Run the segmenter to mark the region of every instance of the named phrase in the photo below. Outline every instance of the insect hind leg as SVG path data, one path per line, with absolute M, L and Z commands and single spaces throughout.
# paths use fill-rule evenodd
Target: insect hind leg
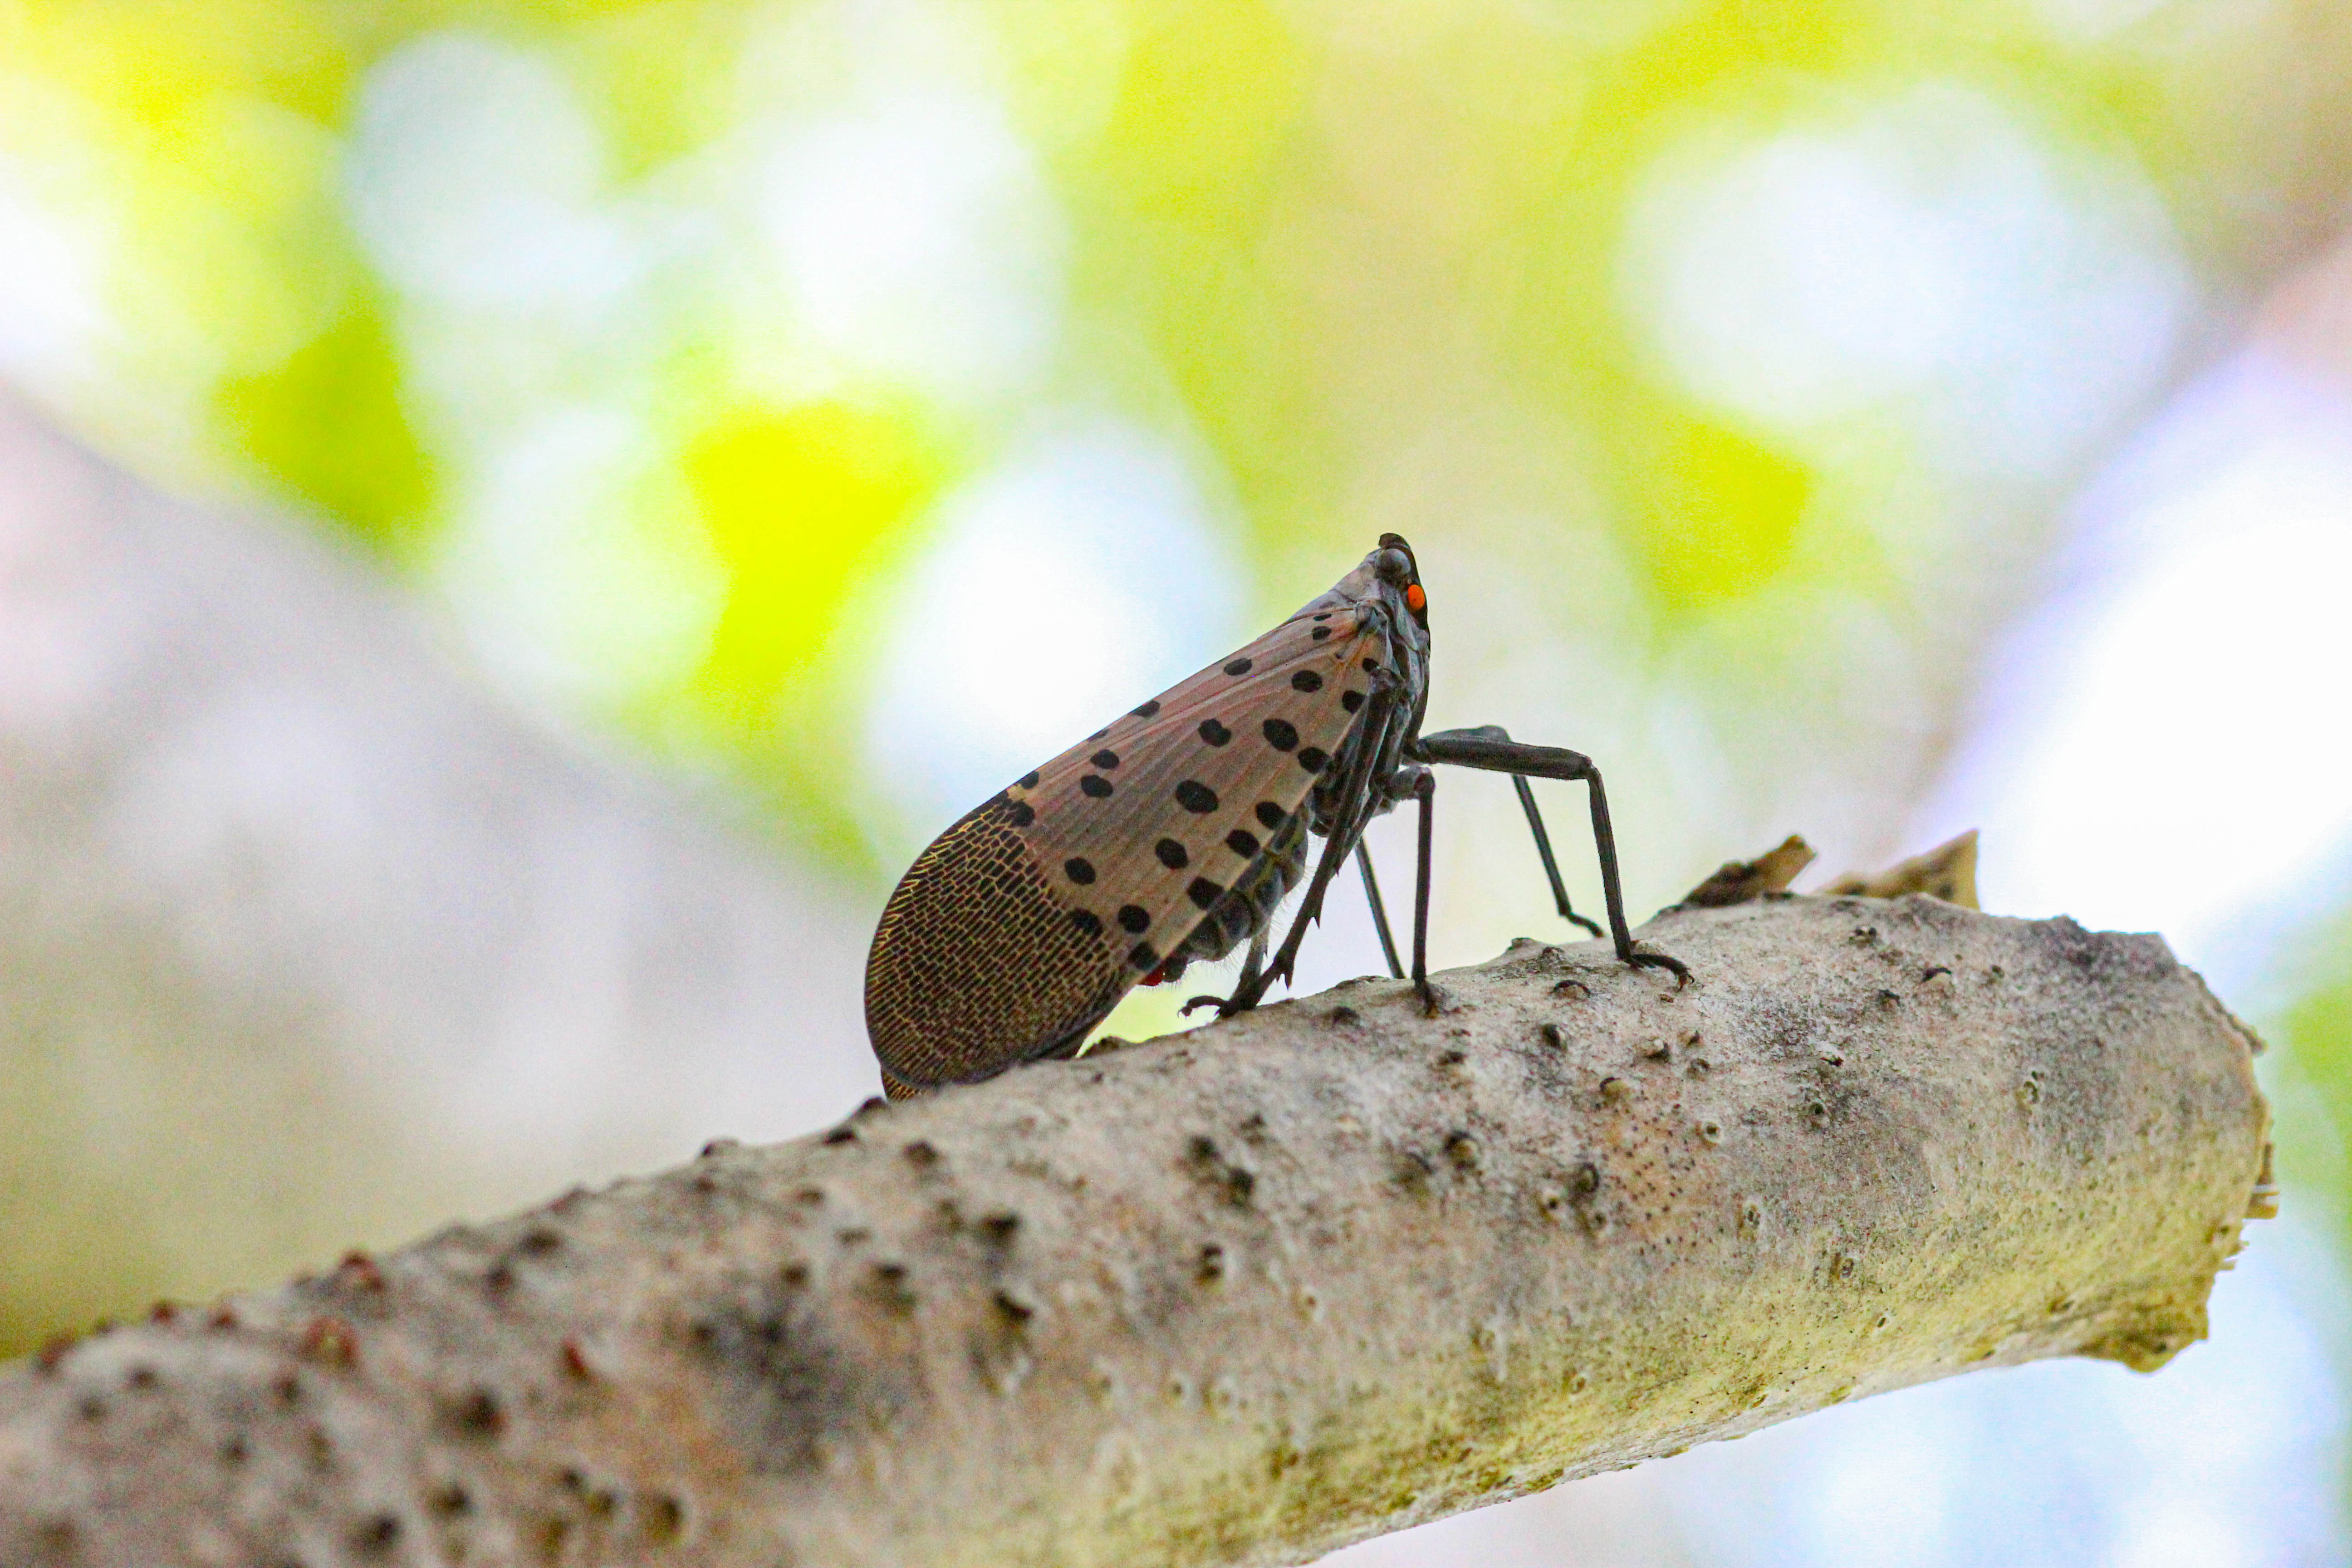
M 1558 913 L 1565 920 L 1579 926 L 1597 939 L 1609 935 L 1599 923 L 1574 910 L 1546 826 L 1527 775 L 1515 773 L 1510 775 L 1555 902 Z M 1499 725 L 1486 725 L 1443 732 L 1446 735 L 1512 743 L 1507 729 Z
M 1668 954 L 1641 948 L 1633 939 L 1625 917 L 1613 835 L 1601 773 L 1589 757 L 1568 749 L 1516 742 L 1497 725 L 1423 734 L 1409 750 L 1415 760 L 1510 773 L 1523 780 L 1530 777 L 1584 783 L 1588 786 L 1592 829 L 1601 873 L 1610 931 L 1618 960 L 1634 966 L 1668 969 L 1681 983 L 1690 977 L 1686 964 Z
M 1527 775 L 1515 773 L 1511 777 L 1531 832 L 1541 862 L 1556 902 L 1558 913 L 1566 921 L 1580 927 L 1596 939 L 1607 934 L 1599 923 L 1573 910 L 1542 817 Z

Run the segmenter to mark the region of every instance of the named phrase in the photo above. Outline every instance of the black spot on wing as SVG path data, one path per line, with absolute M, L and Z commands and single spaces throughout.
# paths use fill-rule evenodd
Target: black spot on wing
M 1036 814 L 1034 807 L 1024 801 L 1010 803 L 1006 809 L 1006 818 L 1015 828 L 1027 828 L 1034 822 Z
M 1109 781 L 1097 774 L 1091 773 L 1080 778 L 1079 787 L 1084 795 L 1096 799 L 1107 798 L 1113 794 L 1113 787 Z
M 1197 907 L 1203 910 L 1208 910 L 1225 891 L 1223 888 L 1207 879 L 1196 877 L 1187 887 L 1187 895 Z
M 1245 656 L 1234 658 L 1222 668 L 1227 676 L 1239 677 L 1247 674 L 1254 667 L 1253 659 Z
M 1138 905 L 1126 904 L 1118 910 L 1117 918 L 1122 928 L 1131 933 L 1140 933 L 1150 928 L 1150 920 L 1148 912 Z
M 1146 701 L 1130 710 L 1132 715 L 1140 718 L 1150 718 L 1158 713 L 1161 705 L 1158 699 L 1153 699 Z
M 1197 730 L 1202 741 L 1212 746 L 1222 747 L 1232 740 L 1232 731 L 1214 718 L 1203 721 Z
M 1113 770 L 1119 766 L 1121 758 L 1117 752 L 1108 749 L 1102 749 L 1093 753 L 1088 762 L 1097 768 L 1107 771 Z
M 1092 912 L 1082 909 L 1070 910 L 1069 921 L 1075 929 L 1088 936 L 1098 936 L 1104 929 L 1102 921 Z
M 1155 846 L 1155 853 L 1161 864 L 1171 870 L 1183 868 L 1189 864 L 1189 855 L 1184 846 L 1174 838 L 1161 837 Z
M 1173 792 L 1175 800 L 1188 811 L 1203 815 L 1214 812 L 1218 808 L 1219 799 L 1214 790 L 1196 780 L 1188 779 L 1179 784 Z
M 1097 879 L 1097 871 L 1091 862 L 1083 857 L 1072 857 L 1065 862 L 1064 869 L 1070 881 L 1079 885 L 1089 885 Z
M 1148 973 L 1160 965 L 1160 955 L 1149 942 L 1139 942 L 1132 949 L 1128 956 L 1129 964 L 1139 972 Z
M 1301 767 L 1311 773 L 1320 773 L 1329 760 L 1328 754 L 1318 748 L 1307 745 L 1297 752 L 1297 760 Z
M 1331 635 L 1331 628 L 1327 626 L 1317 626 L 1310 631 L 1310 637 L 1313 641 L 1318 642 L 1328 639 Z
M 1366 694 L 1360 690 L 1350 689 L 1344 692 L 1341 700 L 1342 708 L 1349 712 L 1355 712 L 1362 707 L 1366 700 Z
M 1025 789 L 1034 789 L 1038 784 L 1042 776 L 1038 771 L 1032 770 L 1018 781 L 1019 787 Z
M 1298 691 L 1310 693 L 1319 690 L 1324 683 L 1322 676 L 1312 669 L 1303 669 L 1294 673 L 1290 681 L 1291 686 Z
M 1254 814 L 1262 826 L 1270 831 L 1278 829 L 1286 819 L 1287 814 L 1279 805 L 1269 801 L 1262 801 L 1255 805 Z
M 1277 717 L 1266 719 L 1261 728 L 1266 742 L 1279 751 L 1289 752 L 1297 745 L 1299 737 L 1296 727 L 1286 721 Z
M 1227 847 L 1234 854 L 1246 858 L 1254 857 L 1257 854 L 1262 843 L 1255 835 L 1243 828 L 1235 828 L 1227 835 L 1224 841 Z

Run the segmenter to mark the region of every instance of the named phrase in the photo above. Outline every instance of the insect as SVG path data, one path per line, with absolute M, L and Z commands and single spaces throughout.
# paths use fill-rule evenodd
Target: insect
M 886 906 L 871 947 L 865 985 L 868 1034 L 892 1099 L 991 1077 L 1020 1062 L 1076 1055 L 1090 1031 L 1135 984 L 1177 980 L 1190 963 L 1222 958 L 1246 939 L 1248 953 L 1229 995 L 1192 999 L 1226 1016 L 1255 1005 L 1273 984 L 1288 979 L 1306 928 L 1318 921 L 1328 882 L 1354 855 L 1391 973 L 1404 976 L 1361 835 L 1370 819 L 1409 799 L 1419 805 L 1412 976 L 1425 1006 L 1437 1005 L 1425 971 L 1435 763 L 1511 773 L 1560 915 L 1599 936 L 1601 928 L 1572 910 L 1528 779 L 1586 782 L 1612 938 L 1620 961 L 1688 974 L 1679 960 L 1636 945 L 1628 930 L 1603 784 L 1591 759 L 1570 750 L 1515 742 L 1499 726 L 1420 733 L 1427 696 L 1428 605 L 1410 544 L 1392 532 L 1333 587 L 1255 642 L 1134 709 L 993 796 L 944 831 L 911 865 Z M 1266 953 L 1276 909 L 1306 871 L 1311 836 L 1322 843 L 1302 904 L 1278 949 Z

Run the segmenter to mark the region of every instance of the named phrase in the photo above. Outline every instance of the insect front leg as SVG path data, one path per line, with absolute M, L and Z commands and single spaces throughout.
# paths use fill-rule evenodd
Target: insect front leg
M 1434 775 L 1427 766 L 1412 763 L 1399 769 L 1387 783 L 1391 799 L 1414 798 L 1418 804 L 1413 947 L 1412 979 L 1426 1014 L 1433 1017 L 1439 1010 L 1437 997 L 1427 977 L 1427 945 L 1433 865 Z
M 1568 749 L 1513 742 L 1498 726 L 1451 731 L 1422 736 L 1409 751 L 1417 760 L 1588 784 L 1593 834 L 1601 872 L 1607 916 L 1617 958 L 1629 964 L 1664 968 L 1686 981 L 1688 967 L 1668 954 L 1642 949 L 1633 940 L 1624 912 L 1615 846 L 1601 773 L 1590 758 Z
M 1372 813 L 1373 767 L 1391 722 L 1399 722 L 1396 687 L 1377 682 L 1360 720 L 1360 742 L 1337 795 L 1337 814 L 1304 898 L 1285 940 L 1253 985 L 1238 985 L 1219 1008 L 1220 1018 L 1254 1007 L 1275 982 L 1292 979 L 1297 952 L 1309 926 L 1319 921 L 1324 896 L 1333 877 L 1355 848 Z
M 1412 979 L 1425 1007 L 1434 1016 L 1436 1005 L 1435 994 L 1427 978 L 1426 952 L 1430 902 L 1434 776 L 1426 766 L 1412 763 L 1398 769 L 1382 784 L 1381 792 L 1391 804 L 1412 798 L 1419 803 L 1414 911 L 1414 939 Z M 1405 978 L 1367 848 L 1360 838 L 1355 852 L 1378 934 L 1392 978 Z
M 1511 777 L 1560 917 L 1599 938 L 1608 934 L 1600 924 L 1574 910 L 1545 824 L 1527 775 L 1514 773 Z M 1511 739 L 1504 727 L 1489 725 L 1443 732 L 1448 736 L 1468 737 L 1510 743 Z
M 1227 997 L 1198 996 L 1189 999 L 1181 1010 L 1188 1015 L 1198 1006 L 1215 1005 L 1219 1019 L 1255 1007 L 1275 982 L 1290 979 L 1297 953 L 1307 927 L 1318 921 L 1326 889 L 1352 847 L 1360 849 L 1360 833 L 1370 814 L 1365 799 L 1369 793 L 1370 769 L 1382 732 L 1394 717 L 1393 697 L 1386 690 L 1376 690 L 1366 716 L 1367 744 L 1359 752 L 1341 789 L 1342 821 L 1334 825 L 1289 931 L 1270 963 L 1262 963 L 1265 949 L 1265 931 L 1259 931 L 1241 974 Z M 1380 918 L 1376 889 L 1372 892 L 1376 917 Z M 1362 864 L 1369 878 L 1369 861 Z
M 1378 939 L 1392 978 L 1403 978 L 1405 973 L 1400 959 L 1367 846 L 1360 839 L 1356 848 L 1356 859 Z

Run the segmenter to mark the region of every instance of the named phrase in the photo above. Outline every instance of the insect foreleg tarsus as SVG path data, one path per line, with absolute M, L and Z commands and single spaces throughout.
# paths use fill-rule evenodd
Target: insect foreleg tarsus
M 1252 937 L 1243 966 L 1235 981 L 1234 994 L 1239 994 L 1246 988 L 1258 985 L 1265 962 L 1268 942 L 1266 931 L 1263 927 Z M 1223 1016 L 1230 998 L 1212 995 L 1196 995 L 1187 1000 L 1179 1011 L 1186 1016 L 1201 1006 L 1213 1006 L 1220 1009 L 1219 1016 Z
M 1668 954 L 1640 949 L 1632 937 L 1625 916 L 1614 840 L 1601 773 L 1590 758 L 1568 749 L 1513 742 L 1497 726 L 1474 730 L 1455 730 L 1423 736 L 1407 751 L 1417 760 L 1587 784 L 1611 934 L 1618 959 L 1630 964 L 1664 968 L 1686 981 L 1688 967 Z

